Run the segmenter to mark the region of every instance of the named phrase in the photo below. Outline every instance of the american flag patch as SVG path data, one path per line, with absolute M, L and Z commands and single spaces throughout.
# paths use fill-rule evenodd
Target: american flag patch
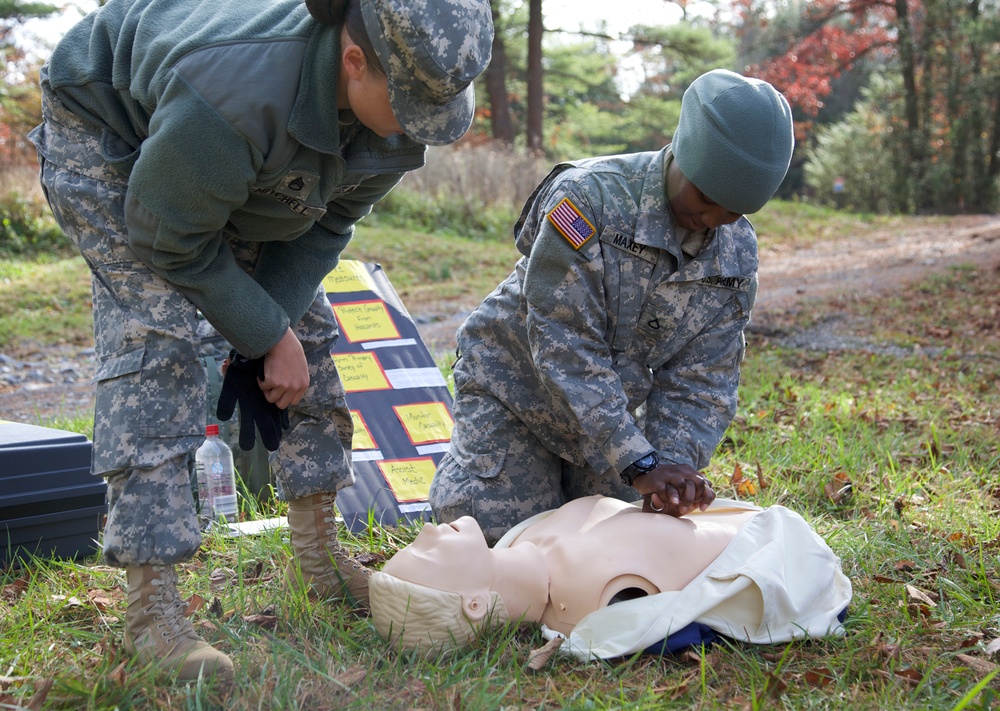
M 584 217 L 568 198 L 564 198 L 548 215 L 548 218 L 561 234 L 573 245 L 574 249 L 579 249 L 596 231 L 592 224 Z

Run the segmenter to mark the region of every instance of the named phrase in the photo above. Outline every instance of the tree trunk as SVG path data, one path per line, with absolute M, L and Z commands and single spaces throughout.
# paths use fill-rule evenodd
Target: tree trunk
M 995 78 L 992 104 L 993 110 L 992 135 L 989 144 L 989 149 L 987 158 L 989 160 L 987 174 L 991 186 L 994 180 L 1000 175 L 1000 138 L 1000 99 L 996 98 L 1000 96 L 1000 74 Z
M 951 175 L 949 195 L 939 196 L 939 206 L 950 212 L 964 212 L 971 194 L 968 170 L 969 164 L 971 113 L 973 108 L 963 96 L 968 86 L 968 68 L 962 58 L 969 58 L 959 35 L 963 20 L 953 2 L 945 3 L 946 23 L 942 30 L 942 35 L 945 39 L 941 46 L 946 58 L 943 63 L 947 68 L 946 101 L 950 122 Z
M 486 71 L 486 82 L 490 111 L 492 136 L 494 140 L 510 145 L 514 143 L 514 132 L 506 83 L 507 58 L 503 34 L 500 30 L 500 15 L 498 5 L 499 0 L 491 0 L 491 10 L 495 31 L 492 47 L 492 56 L 491 61 Z
M 971 68 L 972 74 L 969 84 L 972 89 L 972 96 L 969 133 L 973 144 L 971 174 L 971 200 L 967 208 L 972 213 L 988 212 L 992 208 L 993 194 L 990 172 L 993 154 L 987 153 L 986 125 L 990 94 L 984 90 L 986 83 L 983 77 L 984 53 L 984 45 L 979 32 L 982 20 L 979 0 L 971 0 L 968 8 L 971 28 L 970 37 Z
M 919 186 L 922 182 L 923 143 L 920 133 L 919 106 L 916 82 L 916 64 L 913 33 L 910 21 L 907 0 L 895 0 L 895 9 L 897 17 L 898 46 L 904 90 L 905 116 L 907 127 L 907 135 L 905 141 L 905 147 L 912 170 L 907 179 L 913 179 L 912 186 Z M 902 176 L 906 171 L 900 171 Z
M 542 56 L 542 41 L 544 30 L 542 14 L 542 0 L 529 0 L 528 47 L 527 108 L 527 149 L 532 152 L 541 152 L 543 143 L 543 79 Z

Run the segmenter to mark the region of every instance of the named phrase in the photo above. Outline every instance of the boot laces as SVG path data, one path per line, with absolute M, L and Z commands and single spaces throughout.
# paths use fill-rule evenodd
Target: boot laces
M 157 571 L 157 575 L 150 582 L 155 591 L 149 595 L 150 603 L 142 609 L 143 614 L 152 618 L 160 636 L 165 642 L 172 642 L 179 638 L 198 638 L 192 624 L 184 615 L 187 605 L 180 597 L 176 589 L 176 580 L 172 586 L 164 571 Z

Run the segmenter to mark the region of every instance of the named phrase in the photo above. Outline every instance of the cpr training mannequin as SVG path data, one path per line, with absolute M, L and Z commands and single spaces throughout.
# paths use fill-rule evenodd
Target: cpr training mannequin
M 851 584 L 841 571 L 840 560 L 799 515 L 779 505 L 763 509 L 748 504 L 720 499 L 707 509 L 680 518 L 646 513 L 638 506 L 609 497 L 593 496 L 574 500 L 557 509 L 534 516 L 513 528 L 491 549 L 475 519 L 465 516 L 447 525 L 426 524 L 415 540 L 392 557 L 369 583 L 372 619 L 382 638 L 407 649 L 433 650 L 465 647 L 484 625 L 517 621 L 542 624 L 546 636 L 565 635 L 564 650 L 583 658 L 608 658 L 641 652 L 697 621 L 730 638 L 756 643 L 780 643 L 791 639 L 844 633 L 839 619 L 851 597 Z

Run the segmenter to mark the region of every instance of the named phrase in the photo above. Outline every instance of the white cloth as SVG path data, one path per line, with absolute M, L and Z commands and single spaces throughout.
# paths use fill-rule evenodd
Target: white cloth
M 665 592 L 607 606 L 584 617 L 566 638 L 559 650 L 585 660 L 629 656 L 664 640 L 693 622 L 701 623 L 730 638 L 757 644 L 783 643 L 794 639 L 843 635 L 845 631 L 838 618 L 853 597 L 851 583 L 842 571 L 841 561 L 800 515 L 780 505 L 763 509 L 741 502 L 717 499 L 712 506 L 742 507 L 759 510 L 718 557 L 683 590 Z M 506 547 L 522 528 L 538 518 L 527 520 L 504 536 L 496 547 Z M 542 631 L 548 640 L 562 634 L 543 626 Z

